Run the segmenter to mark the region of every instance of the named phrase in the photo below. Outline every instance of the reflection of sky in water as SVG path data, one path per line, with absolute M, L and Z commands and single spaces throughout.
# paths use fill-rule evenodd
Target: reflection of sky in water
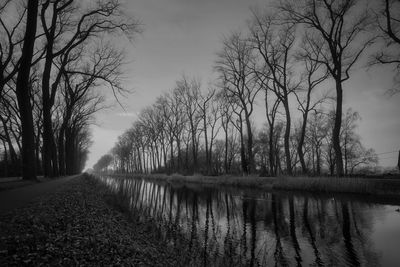
M 394 211 L 400 207 L 398 206 L 387 205 L 375 212 L 375 218 L 373 227 L 374 231 L 372 232 L 371 239 L 374 240 L 375 247 L 379 249 L 382 254 L 382 260 L 381 262 L 382 266 L 400 266 L 400 212 Z
M 374 204 L 341 198 L 317 197 L 313 195 L 303 195 L 280 192 L 265 192 L 250 190 L 207 188 L 193 185 L 176 187 L 162 183 L 153 183 L 141 180 L 115 179 L 102 177 L 101 179 L 115 192 L 125 197 L 130 203 L 131 208 L 144 216 L 149 216 L 158 220 L 162 229 L 164 225 L 178 225 L 184 235 L 192 242 L 201 245 L 208 253 L 210 265 L 273 265 L 277 263 L 282 265 L 345 266 L 359 265 L 368 266 L 398 266 L 400 262 L 400 213 L 395 211 L 397 206 Z M 170 228 L 166 227 L 163 231 L 168 232 Z

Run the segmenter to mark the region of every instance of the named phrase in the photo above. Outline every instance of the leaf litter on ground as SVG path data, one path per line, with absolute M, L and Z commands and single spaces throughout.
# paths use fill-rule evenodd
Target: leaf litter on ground
M 109 193 L 106 188 L 85 174 L 80 178 L 75 179 L 64 185 L 63 189 L 40 198 L 23 208 L 17 209 L 0 215 L 0 266 L 50 266 L 59 265 L 63 266 L 86 265 L 96 266 L 111 265 L 136 266 L 179 266 L 186 265 L 185 256 L 181 255 L 179 250 L 168 245 L 168 241 L 160 239 L 156 232 L 145 223 L 129 219 L 128 216 L 108 203 Z

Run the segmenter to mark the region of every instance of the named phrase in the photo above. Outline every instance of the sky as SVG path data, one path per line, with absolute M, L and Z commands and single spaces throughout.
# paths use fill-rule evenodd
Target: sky
M 139 35 L 131 43 L 121 38 L 127 53 L 127 64 L 124 84 L 132 93 L 121 99 L 124 109 L 117 104 L 112 108 L 99 112 L 96 116 L 96 125 L 92 125 L 93 141 L 86 167 L 91 168 L 101 156 L 109 152 L 120 135 L 129 128 L 141 110 L 155 102 L 157 97 L 173 88 L 176 82 L 183 74 L 201 79 L 203 88 L 215 80 L 215 74 L 213 68 L 217 52 L 222 48 L 222 38 L 234 31 L 247 29 L 247 22 L 251 17 L 250 7 L 256 6 L 261 7 L 269 1 L 253 0 L 125 0 L 125 11 L 127 15 L 136 17 L 143 25 L 143 33 Z M 363 144 L 368 148 L 373 148 L 378 154 L 400 150 L 400 94 L 390 97 L 384 92 L 392 86 L 393 73 L 390 67 L 380 68 L 365 68 L 361 62 L 352 73 L 351 79 L 344 84 L 344 108 L 350 107 L 359 113 L 362 119 L 358 123 L 359 127 L 357 132 L 361 135 Z M 397 153 L 379 154 L 381 166 L 395 166 L 397 162 Z M 258 114 L 263 114 L 263 96 L 256 102 Z M 254 119 L 259 128 L 264 122 L 265 118 L 256 115 Z

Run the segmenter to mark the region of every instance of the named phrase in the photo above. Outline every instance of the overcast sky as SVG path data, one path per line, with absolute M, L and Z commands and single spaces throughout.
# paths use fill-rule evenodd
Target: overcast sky
M 180 78 L 183 73 L 200 78 L 204 87 L 215 78 L 212 69 L 216 58 L 216 54 L 221 47 L 221 39 L 233 31 L 246 29 L 246 21 L 251 18 L 250 6 L 263 6 L 268 1 L 249 0 L 126 0 L 126 12 L 140 19 L 143 24 L 144 32 L 134 40 L 133 44 L 127 43 L 126 49 L 128 53 L 127 60 L 131 61 L 127 68 L 125 85 L 128 89 L 132 89 L 133 93 L 123 100 L 125 111 L 119 107 L 100 112 L 97 116 L 97 125 L 92 127 L 93 131 L 93 144 L 87 165 L 88 169 L 104 154 L 108 153 L 117 139 L 132 123 L 141 109 L 152 104 L 158 96 L 174 87 L 176 80 Z M 363 144 L 369 148 L 374 148 L 377 153 L 396 151 L 400 150 L 400 94 L 390 98 L 385 93 L 386 89 L 390 88 L 393 76 L 390 68 L 379 68 L 365 69 L 360 64 L 352 74 L 352 78 L 344 84 L 344 102 L 345 108 L 350 107 L 359 112 L 362 118 L 359 124 L 358 132 L 361 136 Z M 384 166 L 395 166 L 397 162 L 397 153 L 380 155 L 380 164 Z M 263 116 L 255 117 L 256 125 L 263 125 Z M 263 113 L 262 96 L 260 96 L 259 107 L 259 114 Z

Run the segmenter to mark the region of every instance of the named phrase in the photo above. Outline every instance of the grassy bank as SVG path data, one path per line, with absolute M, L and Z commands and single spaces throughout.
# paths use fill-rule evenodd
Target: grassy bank
M 137 175 L 137 177 L 153 180 L 164 181 L 170 183 L 192 183 L 208 185 L 218 185 L 244 187 L 273 190 L 292 190 L 316 192 L 349 193 L 380 195 L 391 195 L 400 196 L 400 179 L 382 179 L 348 178 L 326 177 L 269 177 L 247 176 L 205 176 L 199 175 L 185 176 L 177 174 L 170 175 L 158 174 L 150 175 Z M 126 177 L 126 175 L 115 175 L 118 177 Z
M 138 222 L 133 215 L 126 212 L 125 208 L 121 206 L 107 189 L 92 178 L 84 175 L 67 183 L 55 193 L 49 194 L 40 198 L 23 208 L 17 209 L 0 215 L 0 266 L 37 266 L 41 265 L 50 266 L 107 266 L 112 265 L 135 266 L 180 266 L 182 261 L 179 251 L 164 241 L 154 229 L 151 223 Z

